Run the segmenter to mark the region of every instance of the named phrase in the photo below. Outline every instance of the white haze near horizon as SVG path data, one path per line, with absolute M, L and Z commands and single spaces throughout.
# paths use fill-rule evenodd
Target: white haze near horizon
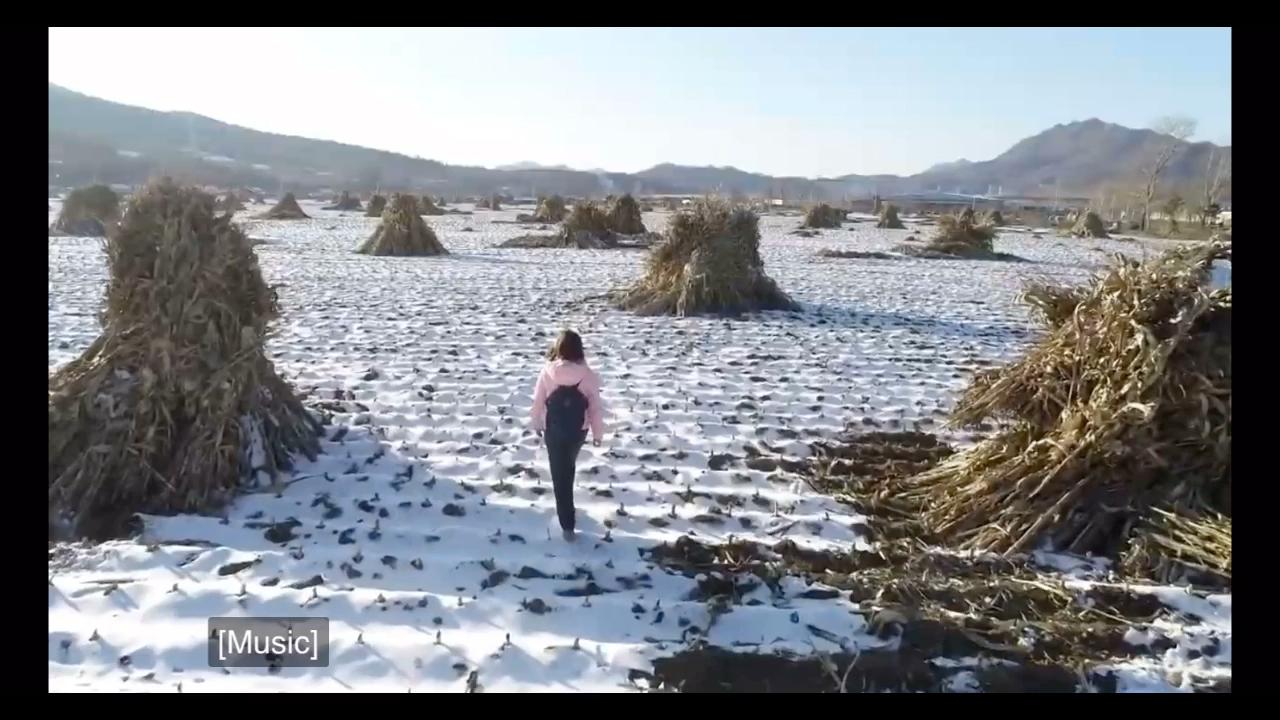
M 821 29 L 177 28 L 50 28 L 49 81 L 108 100 L 158 109 L 189 111 L 253 129 L 344 142 L 463 165 L 499 166 L 522 162 L 633 172 L 664 162 L 734 167 L 774 175 L 914 174 L 942 161 L 990 159 L 1019 140 L 1061 123 L 1095 117 L 1141 128 L 1158 114 L 1186 114 L 1200 119 L 1199 139 L 1230 142 L 1230 29 Z

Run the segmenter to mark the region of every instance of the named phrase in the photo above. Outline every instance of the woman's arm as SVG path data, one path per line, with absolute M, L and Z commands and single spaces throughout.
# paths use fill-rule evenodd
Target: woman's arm
M 589 424 L 594 441 L 599 442 L 603 440 L 603 417 L 601 397 L 600 376 L 592 369 L 590 386 L 586 394 L 588 401 L 588 416 Z
M 533 430 L 540 432 L 544 430 L 545 423 L 546 403 L 548 378 L 545 367 L 539 374 L 536 384 L 531 412 L 531 420 L 530 425 Z

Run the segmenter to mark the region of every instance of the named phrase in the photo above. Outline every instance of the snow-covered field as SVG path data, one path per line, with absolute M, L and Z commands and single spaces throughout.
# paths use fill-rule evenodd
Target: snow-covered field
M 261 222 L 242 212 L 269 283 L 277 284 L 285 317 L 269 347 L 280 371 L 310 396 L 307 404 L 333 414 L 320 459 L 297 466 L 283 495 L 249 494 L 223 518 L 149 517 L 142 540 L 50 549 L 49 678 L 54 691 L 635 691 L 654 661 L 700 643 L 747 652 L 865 652 L 896 643 L 869 632 L 869 619 L 844 595 L 817 600 L 808 581 L 788 577 L 772 591 L 760 586 L 727 611 L 694 598 L 700 580 L 658 566 L 646 551 L 686 535 L 708 545 L 734 538 L 772 544 L 786 537 L 803 548 L 869 548 L 860 516 L 790 474 L 743 461 L 760 450 L 802 459 L 812 440 L 831 438 L 847 426 L 937 432 L 949 405 L 972 371 L 1013 358 L 1034 336 L 1016 293 L 1026 279 L 1084 280 L 1112 252 L 1142 252 L 1141 245 L 1002 232 L 997 247 L 1030 263 L 894 259 L 828 260 L 814 256 L 820 248 L 884 250 L 923 230 L 884 231 L 865 221 L 809 239 L 790 236 L 800 218 L 767 216 L 761 220 L 766 271 L 807 308 L 804 314 L 767 314 L 743 321 L 634 317 L 589 300 L 640 272 L 642 252 L 494 249 L 496 243 L 529 231 L 509 221 L 529 208 L 427 218 L 452 254 L 442 258 L 373 258 L 352 253 L 378 221 L 304 204 L 311 221 Z M 553 334 L 566 325 L 582 331 L 591 363 L 602 375 L 609 436 L 604 447 L 582 450 L 576 493 L 581 538 L 572 546 L 559 538 L 544 451 L 525 428 L 536 375 Z M 1113 664 L 1119 691 L 1189 689 L 1208 680 L 1230 681 L 1230 596 L 1193 597 L 1182 589 L 1149 588 L 1171 611 L 1131 630 L 1130 644 L 1159 648 Z M 327 668 L 219 669 L 206 664 L 206 619 L 213 616 L 329 617 L 332 660 Z M 106 272 L 98 239 L 49 238 L 49 370 L 83 352 L 93 338 Z M 645 224 L 660 231 L 668 215 L 650 212 Z M 961 661 L 950 687 L 966 688 Z

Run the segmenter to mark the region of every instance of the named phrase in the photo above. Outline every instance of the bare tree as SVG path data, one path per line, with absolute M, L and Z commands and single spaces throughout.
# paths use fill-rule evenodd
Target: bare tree
M 1090 199 L 1091 207 L 1096 212 L 1105 220 L 1114 221 L 1119 219 L 1116 205 L 1117 195 L 1120 194 L 1114 182 L 1106 181 L 1096 187 Z
M 1142 201 L 1143 189 L 1138 181 L 1117 182 L 1114 186 L 1115 207 L 1119 210 L 1118 217 L 1125 230 L 1130 229 L 1131 224 L 1137 222 L 1137 217 L 1135 213 L 1135 207 L 1140 207 Z
M 1216 214 L 1213 209 L 1217 207 L 1219 199 L 1231 182 L 1231 157 L 1230 153 L 1221 148 L 1214 148 L 1210 150 L 1202 192 L 1200 206 L 1200 223 L 1202 227 L 1206 224 L 1208 217 Z
M 1160 179 L 1172 159 L 1180 147 L 1195 133 L 1196 121 L 1190 118 L 1177 116 L 1168 116 L 1156 120 L 1150 128 L 1161 136 L 1160 148 L 1149 164 L 1143 168 L 1144 185 L 1142 198 L 1143 204 L 1143 215 L 1141 221 L 1141 228 L 1145 233 L 1148 229 L 1151 207 L 1159 187 Z
M 1168 234 L 1171 236 L 1176 235 L 1179 231 L 1179 217 L 1185 206 L 1185 202 L 1182 196 L 1175 191 L 1163 203 L 1163 212 L 1166 216 L 1169 224 L 1169 230 Z

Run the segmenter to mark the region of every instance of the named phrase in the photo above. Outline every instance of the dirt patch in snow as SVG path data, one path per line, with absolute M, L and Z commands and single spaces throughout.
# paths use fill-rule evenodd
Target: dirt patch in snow
M 787 654 L 749 654 L 705 646 L 655 661 L 653 674 L 643 676 L 653 690 L 693 693 L 728 692 L 824 693 L 831 692 L 943 692 L 963 684 L 990 692 L 1035 692 L 1066 693 L 1075 692 L 1077 677 L 1058 668 L 1033 665 L 1009 665 L 998 663 L 977 663 L 972 667 L 935 665 L 919 653 L 904 649 L 899 652 L 873 651 L 856 654 L 843 653 L 821 656 L 799 656 Z M 1103 691 L 1114 690 L 1115 681 L 1104 682 Z
M 878 542 L 872 550 L 829 551 L 801 548 L 788 539 L 771 546 L 744 540 L 709 546 L 686 536 L 651 550 L 650 559 L 670 571 L 699 579 L 690 599 L 705 601 L 713 614 L 733 612 L 745 595 L 764 584 L 776 598 L 785 599 L 784 579 L 799 577 L 811 585 L 795 598 L 846 601 L 865 619 L 868 647 L 839 654 L 801 657 L 760 653 L 738 656 L 731 651 L 700 646 L 654 664 L 652 687 L 696 692 L 733 691 L 767 687 L 776 692 L 828 692 L 844 686 L 847 691 L 900 690 L 934 692 L 954 691 L 958 685 L 989 692 L 1071 692 L 1084 685 L 1100 692 L 1115 692 L 1116 678 L 1109 670 L 1089 670 L 1111 662 L 1161 654 L 1178 644 L 1152 625 L 1159 618 L 1170 619 L 1174 613 L 1153 596 L 1132 592 L 1122 586 L 1073 586 L 1033 565 L 1029 558 L 967 557 L 933 550 L 909 539 Z M 818 627 L 807 627 L 812 636 L 834 641 L 833 634 Z M 1132 629 L 1146 634 L 1146 643 L 1130 642 Z

